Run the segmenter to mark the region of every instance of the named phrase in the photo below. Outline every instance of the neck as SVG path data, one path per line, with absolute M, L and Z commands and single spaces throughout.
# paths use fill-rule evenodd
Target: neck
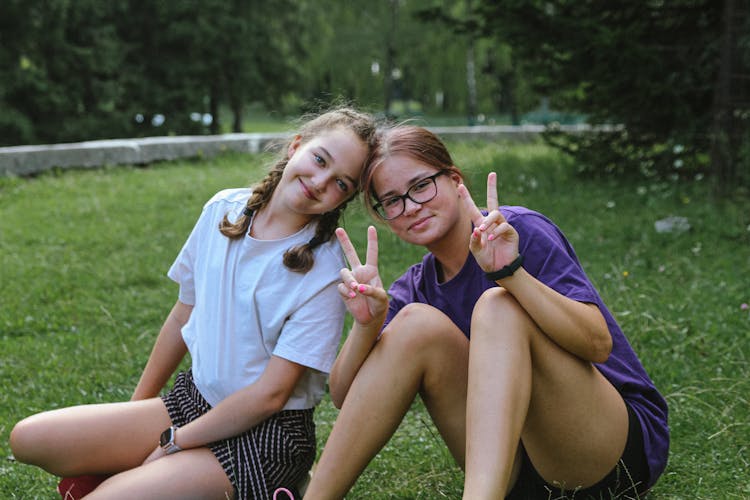
M 250 230 L 249 235 L 257 239 L 264 239 L 268 240 L 285 238 L 299 231 L 313 219 L 310 217 L 293 216 L 287 211 L 278 211 L 273 209 L 272 203 L 268 203 L 270 204 L 256 212 Z
M 440 282 L 446 282 L 456 276 L 463 267 L 468 257 L 469 251 L 468 244 L 472 229 L 472 225 L 470 219 L 466 218 L 463 222 L 456 224 L 444 238 L 427 246 L 427 248 L 435 257 L 437 261 Z

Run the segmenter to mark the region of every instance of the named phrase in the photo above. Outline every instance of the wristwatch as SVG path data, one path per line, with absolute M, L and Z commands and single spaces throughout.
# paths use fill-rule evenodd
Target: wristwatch
M 168 455 L 178 452 L 183 450 L 175 443 L 176 436 L 177 426 L 171 426 L 164 431 L 163 431 L 160 437 L 159 443 L 161 447 L 165 452 Z

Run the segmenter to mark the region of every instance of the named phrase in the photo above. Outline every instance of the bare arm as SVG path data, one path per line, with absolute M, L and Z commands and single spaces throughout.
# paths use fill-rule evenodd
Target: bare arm
M 567 298 L 544 284 L 521 268 L 514 275 L 497 282 L 511 293 L 545 334 L 561 347 L 581 358 L 591 362 L 603 362 L 607 360 L 612 348 L 612 339 L 605 320 L 598 307 L 594 304 L 580 302 Z
M 370 326 L 364 326 L 354 323 L 332 369 L 329 380 L 329 391 L 333 404 L 340 409 L 351 385 L 359 370 L 375 344 L 382 325 L 382 320 Z
M 161 329 L 138 384 L 130 400 L 140 400 L 157 396 L 172 375 L 187 352 L 187 348 L 182 338 L 181 329 L 187 322 L 194 307 L 183 303 L 178 300 L 173 307 Z
M 336 234 L 351 268 L 341 270 L 342 282 L 339 286 L 339 291 L 349 311 L 354 319 L 354 323 L 332 369 L 329 381 L 329 388 L 332 401 L 336 407 L 340 408 L 356 375 L 376 342 L 387 312 L 388 299 L 377 269 L 378 246 L 376 229 L 370 225 L 368 229 L 368 241 L 365 265 L 362 264 L 346 232 L 342 228 L 337 229 Z
M 603 316 L 596 305 L 576 301 L 563 296 L 520 268 L 511 276 L 497 282 L 512 294 L 545 334 L 562 348 L 587 361 L 602 362 L 608 358 L 612 345 L 611 336 Z M 486 218 L 474 203 L 465 186 L 459 186 L 459 193 L 475 227 L 470 239 L 469 247 L 481 268 L 487 272 L 498 270 L 518 257 L 518 233 L 505 219 L 498 209 L 498 204 L 495 173 L 489 173 L 487 187 L 487 205 L 489 212 Z
M 255 382 L 237 391 L 226 398 L 210 411 L 179 430 L 176 442 L 181 448 L 192 448 L 240 434 L 257 425 L 284 408 L 296 385 L 305 372 L 306 367 L 277 356 L 272 356 L 261 377 Z
M 233 393 L 205 414 L 179 429 L 174 440 L 180 448 L 185 449 L 200 447 L 216 441 L 240 434 L 261 423 L 274 414 L 282 410 L 300 379 L 307 368 L 303 366 L 280 357 L 272 356 L 261 377 L 255 382 Z M 166 455 L 159 445 L 146 459 L 144 464 L 160 458 Z

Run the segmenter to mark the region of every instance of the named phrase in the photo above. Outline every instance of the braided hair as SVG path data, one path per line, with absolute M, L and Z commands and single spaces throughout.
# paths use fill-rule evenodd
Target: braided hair
M 301 126 L 298 135 L 302 144 L 323 132 L 336 128 L 341 128 L 352 131 L 367 147 L 368 151 L 373 149 L 376 124 L 371 116 L 348 107 L 339 107 L 309 120 Z M 290 141 L 281 149 L 282 153 L 271 168 L 265 178 L 253 186 L 252 193 L 241 215 L 233 222 L 225 215 L 219 226 L 221 233 L 232 239 L 239 239 L 245 236 L 249 229 L 253 214 L 267 205 L 281 179 L 284 170 L 289 160 L 287 152 Z M 315 217 L 317 221 L 315 234 L 308 242 L 291 248 L 286 251 L 283 258 L 284 265 L 292 271 L 303 273 L 309 271 L 314 263 L 313 249 L 331 240 L 338 225 L 340 215 L 351 198 L 334 209 Z

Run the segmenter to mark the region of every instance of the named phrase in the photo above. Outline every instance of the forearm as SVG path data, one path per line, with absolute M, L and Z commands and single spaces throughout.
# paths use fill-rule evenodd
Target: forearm
M 333 366 L 329 380 L 329 389 L 332 401 L 336 407 L 340 408 L 356 375 L 372 349 L 376 342 L 382 326 L 383 321 L 376 321 L 369 325 L 363 326 L 355 322 Z
M 133 400 L 139 400 L 154 397 L 159 393 L 174 372 L 188 350 L 181 335 L 181 329 L 189 318 L 193 307 L 178 301 L 170 312 L 161 329 L 138 384 L 131 398 Z
M 231 394 L 208 412 L 180 429 L 177 435 L 177 444 L 184 449 L 202 446 L 243 433 L 259 424 L 284 408 L 297 383 L 307 368 L 284 359 L 273 356 L 265 371 L 257 381 Z
M 510 277 L 498 281 L 519 303 L 544 333 L 560 347 L 585 360 L 592 362 L 604 362 L 608 357 L 612 347 L 611 335 L 603 316 L 596 305 L 576 301 L 566 297 L 539 281 L 522 268 Z
M 231 395 L 205 414 L 179 430 L 177 444 L 184 449 L 199 447 L 223 439 L 240 434 L 259 424 L 283 408 L 283 404 L 280 405 L 270 397 L 259 392 L 257 388 L 251 385 Z

